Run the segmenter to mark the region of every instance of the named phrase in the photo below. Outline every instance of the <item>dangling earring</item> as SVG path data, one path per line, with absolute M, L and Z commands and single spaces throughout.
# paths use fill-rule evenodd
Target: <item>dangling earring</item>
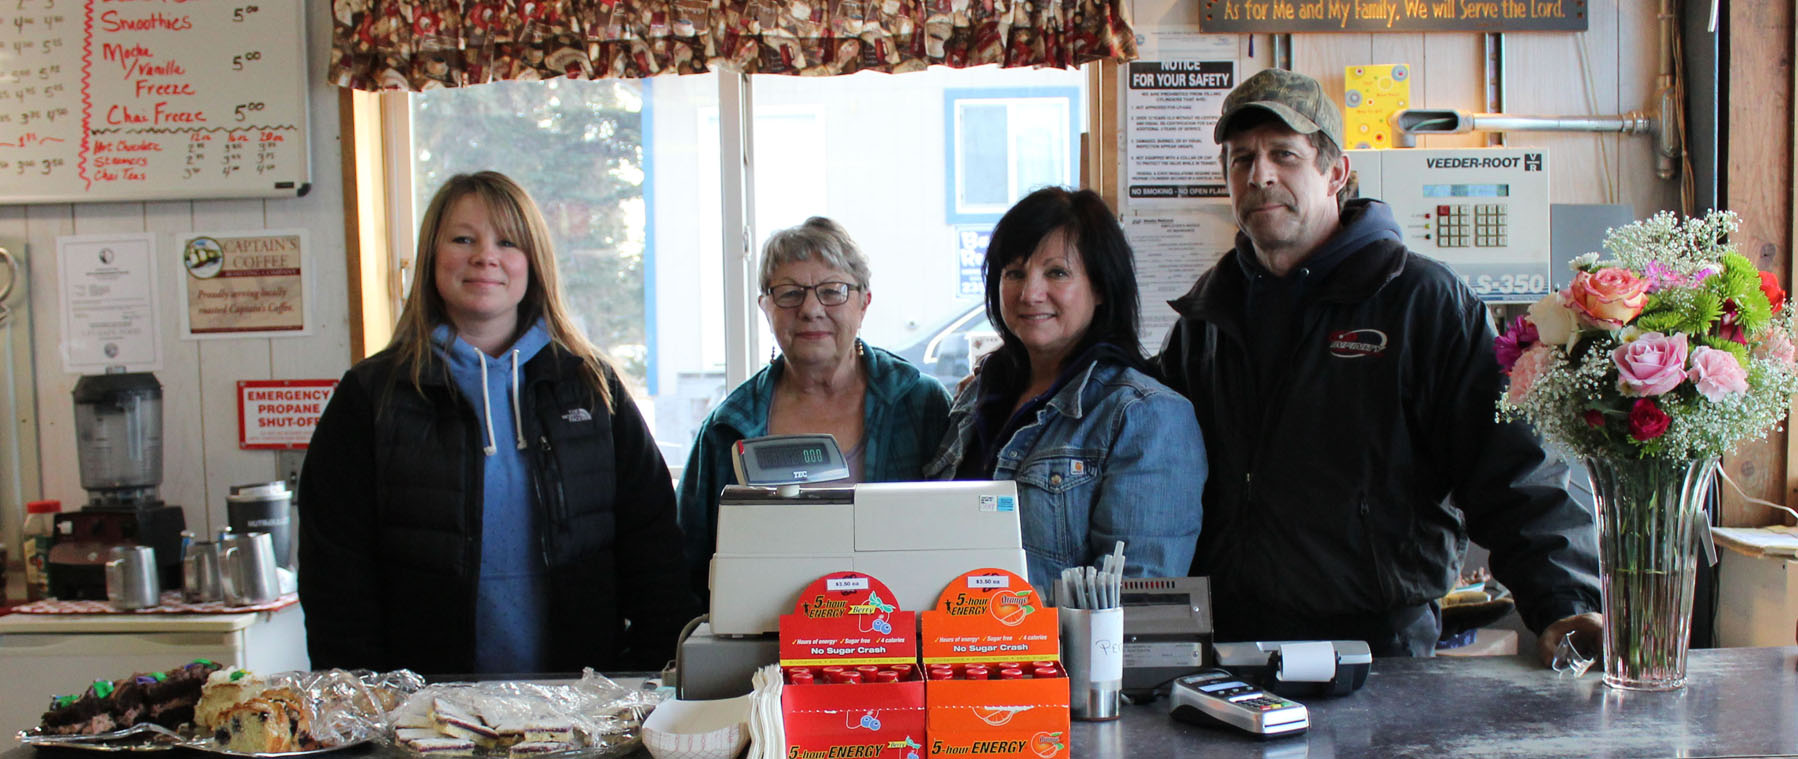
M 865 356 L 864 344 L 858 336 L 855 343 L 856 354 L 857 358 L 861 358 Z
M 776 346 L 771 345 L 770 350 L 770 355 L 769 362 L 770 364 L 774 363 L 777 358 L 777 353 Z

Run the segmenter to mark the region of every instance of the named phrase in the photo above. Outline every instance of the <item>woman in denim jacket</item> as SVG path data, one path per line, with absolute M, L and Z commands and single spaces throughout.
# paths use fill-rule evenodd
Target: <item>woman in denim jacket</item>
M 950 411 L 950 430 L 924 476 L 936 479 L 1013 479 L 1018 482 L 1023 538 L 1031 584 L 1044 589 L 1065 567 L 1090 564 L 1124 540 L 1130 576 L 1186 576 L 1203 519 L 1201 501 L 1207 469 L 1203 440 L 1188 400 L 1149 376 L 1138 334 L 1139 310 L 1133 255 L 1115 218 L 1095 192 L 1045 188 L 1029 195 L 1008 211 L 995 227 L 983 264 L 987 312 L 1003 343 L 982 365 L 978 376 L 959 393 Z

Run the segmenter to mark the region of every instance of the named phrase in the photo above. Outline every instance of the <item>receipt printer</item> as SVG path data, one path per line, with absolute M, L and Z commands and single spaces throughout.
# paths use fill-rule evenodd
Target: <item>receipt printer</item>
M 1372 663 L 1371 651 L 1364 641 L 1332 641 L 1232 642 L 1214 644 L 1217 666 L 1223 667 L 1271 692 L 1293 698 L 1347 695 L 1364 684 Z
M 1147 703 L 1157 689 L 1163 689 L 1170 681 L 1208 666 L 1207 656 L 1213 633 L 1208 577 L 1172 577 L 1168 578 L 1127 578 L 1122 581 L 1120 599 L 1124 612 L 1124 649 L 1123 692 L 1132 702 Z

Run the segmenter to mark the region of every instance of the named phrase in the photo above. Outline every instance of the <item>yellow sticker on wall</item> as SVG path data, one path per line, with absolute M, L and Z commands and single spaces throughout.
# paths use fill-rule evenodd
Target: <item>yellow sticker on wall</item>
M 1345 147 L 1349 149 L 1378 149 L 1392 147 L 1393 138 L 1389 117 L 1396 112 L 1410 107 L 1410 82 L 1408 64 L 1345 66 Z

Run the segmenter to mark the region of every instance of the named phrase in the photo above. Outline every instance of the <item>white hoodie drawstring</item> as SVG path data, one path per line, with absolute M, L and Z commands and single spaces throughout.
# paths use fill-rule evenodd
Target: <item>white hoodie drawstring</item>
M 483 409 L 487 431 L 488 443 L 483 449 L 484 455 L 491 456 L 497 453 L 496 437 L 491 418 L 491 411 L 485 355 L 478 348 L 470 347 L 477 352 L 477 360 L 481 368 Z
M 515 424 L 516 445 L 518 450 L 525 450 L 526 443 L 522 430 L 522 423 L 520 407 L 518 368 L 519 364 L 519 351 L 515 349 L 511 353 L 511 395 L 512 411 Z

